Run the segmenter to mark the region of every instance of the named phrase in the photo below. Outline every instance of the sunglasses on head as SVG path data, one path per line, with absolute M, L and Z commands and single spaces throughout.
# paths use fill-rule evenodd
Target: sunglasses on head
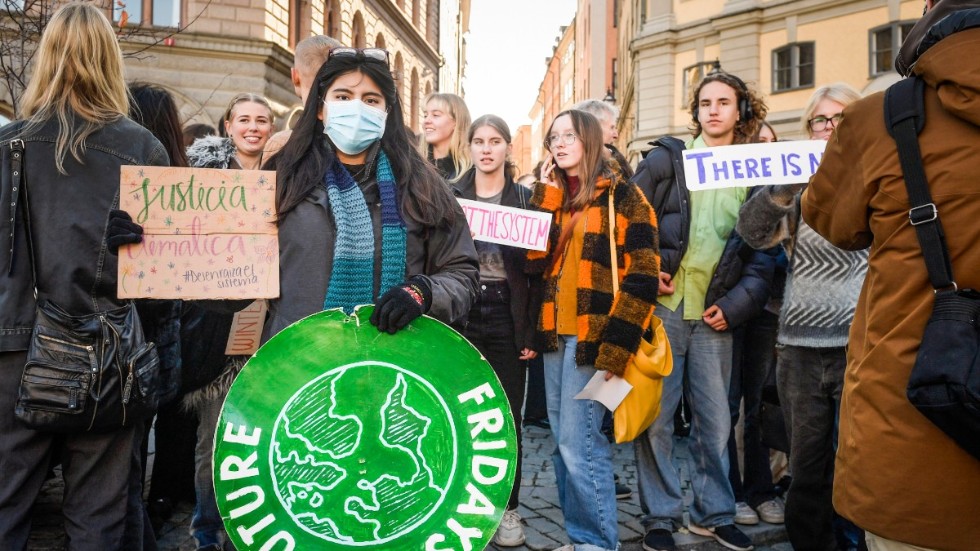
M 389 54 L 387 50 L 379 48 L 364 48 L 342 47 L 336 47 L 329 50 L 328 59 L 332 57 L 352 57 L 360 59 L 370 59 L 386 63 L 390 68 Z

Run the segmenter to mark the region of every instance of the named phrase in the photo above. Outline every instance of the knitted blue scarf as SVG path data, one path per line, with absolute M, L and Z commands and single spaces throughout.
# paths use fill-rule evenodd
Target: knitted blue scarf
M 325 175 L 328 198 L 336 225 L 336 235 L 332 270 L 323 309 L 341 308 L 350 315 L 356 305 L 374 303 L 373 287 L 375 268 L 374 264 L 376 244 L 371 216 L 363 194 L 355 180 L 340 162 L 335 162 Z M 405 274 L 407 232 L 397 204 L 396 183 L 387 157 L 382 149 L 378 154 L 376 179 L 381 199 L 382 238 L 381 243 L 381 276 L 379 296 L 391 288 L 403 282 Z

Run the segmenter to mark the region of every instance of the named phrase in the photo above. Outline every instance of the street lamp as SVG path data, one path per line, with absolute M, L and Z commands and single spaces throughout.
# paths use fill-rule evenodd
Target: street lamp
M 613 92 L 611 88 L 607 88 L 607 92 L 604 98 L 603 97 L 603 101 L 613 104 L 615 104 L 616 100 L 616 99 Z

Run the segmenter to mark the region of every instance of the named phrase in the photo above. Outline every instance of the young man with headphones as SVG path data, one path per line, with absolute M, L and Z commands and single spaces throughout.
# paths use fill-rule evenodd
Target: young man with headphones
M 692 458 L 691 484 L 695 494 L 688 529 L 697 534 L 712 537 L 729 549 L 746 551 L 753 548 L 751 540 L 734 525 L 735 501 L 728 475 L 727 446 L 731 421 L 728 399 L 733 354 L 731 329 L 758 314 L 767 302 L 775 261 L 775 256 L 749 248 L 734 230 L 738 213 L 749 192 L 746 187 L 689 192 L 685 184 L 681 150 L 749 143 L 765 117 L 766 106 L 737 76 L 717 71 L 706 76 L 694 91 L 691 106 L 694 138 L 685 144 L 674 138 L 660 138 L 638 167 L 634 179 L 656 211 L 660 236 L 661 264 L 659 296 L 655 314 L 662 320 L 672 346 L 674 370 L 665 381 L 662 398 L 662 415 L 635 443 L 641 503 L 644 514 L 641 521 L 647 531 L 642 546 L 648 551 L 674 551 L 673 530 L 683 524 L 684 505 L 678 472 L 673 466 L 673 413 L 682 397 L 685 376 L 689 382 L 692 425 L 689 448 Z

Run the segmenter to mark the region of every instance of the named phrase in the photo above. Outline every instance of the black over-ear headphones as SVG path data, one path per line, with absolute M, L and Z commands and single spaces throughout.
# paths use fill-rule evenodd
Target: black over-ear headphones
M 749 121 L 755 117 L 755 113 L 752 105 L 750 92 L 745 82 L 737 76 L 731 73 L 720 71 L 716 73 L 709 73 L 707 78 L 719 74 L 729 78 L 718 78 L 713 80 L 731 86 L 729 80 L 734 81 L 738 98 L 738 103 L 739 121 Z M 691 115 L 695 122 L 697 122 L 698 112 L 696 106 Z
M 740 120 L 746 122 L 754 118 L 755 114 L 751 102 L 749 89 L 744 81 L 734 74 L 727 73 L 740 87 L 738 94 L 739 96 L 738 105 Z

